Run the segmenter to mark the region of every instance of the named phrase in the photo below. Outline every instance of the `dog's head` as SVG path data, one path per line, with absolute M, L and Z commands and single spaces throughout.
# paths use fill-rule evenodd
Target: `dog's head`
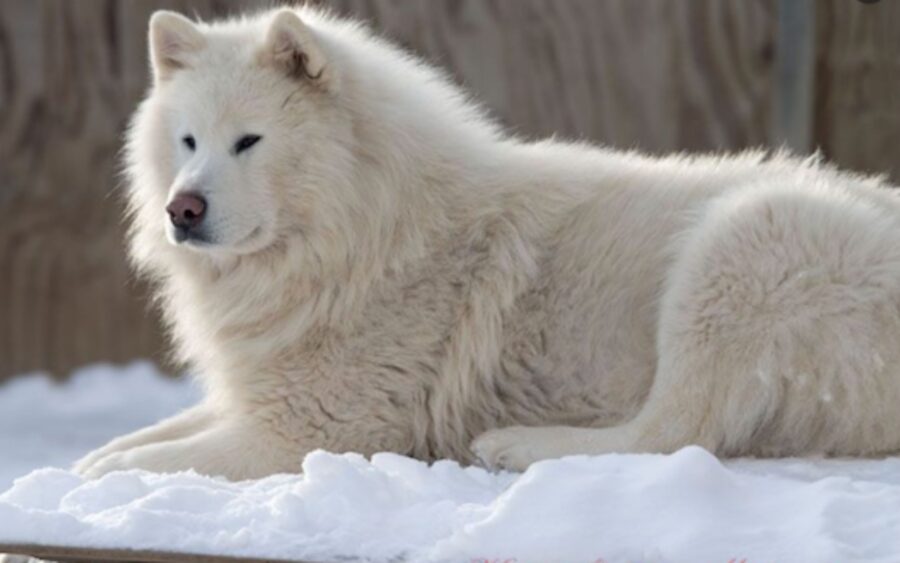
M 312 188 L 323 182 L 322 171 L 340 156 L 346 128 L 334 99 L 338 79 L 321 38 L 292 10 L 282 10 L 259 19 L 208 26 L 195 23 L 178 14 L 165 11 L 155 13 L 150 21 L 149 40 L 154 83 L 151 94 L 137 113 L 129 139 L 129 165 L 133 187 L 132 199 L 140 228 L 181 248 L 212 254 L 241 255 L 259 251 L 285 235 L 286 230 L 314 229 L 316 215 L 329 196 L 326 190 Z

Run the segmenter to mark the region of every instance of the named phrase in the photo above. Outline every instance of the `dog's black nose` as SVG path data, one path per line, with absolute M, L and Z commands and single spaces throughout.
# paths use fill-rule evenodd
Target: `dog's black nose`
M 207 207 L 206 201 L 202 196 L 192 193 L 183 193 L 178 195 L 167 205 L 166 210 L 174 227 L 189 229 L 198 226 L 202 221 Z

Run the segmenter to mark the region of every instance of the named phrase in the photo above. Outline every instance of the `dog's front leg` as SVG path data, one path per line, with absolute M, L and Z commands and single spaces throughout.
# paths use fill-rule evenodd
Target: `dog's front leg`
M 252 423 L 238 424 L 228 421 L 222 421 L 198 433 L 176 440 L 149 444 L 111 454 L 101 459 L 85 471 L 84 477 L 95 478 L 116 470 L 139 469 L 162 473 L 194 470 L 202 474 L 213 476 L 223 476 L 231 481 L 258 478 L 277 473 L 299 472 L 305 451 L 297 444 L 293 444 Z
M 86 475 L 96 463 L 113 454 L 153 443 L 169 441 L 180 439 L 201 431 L 208 427 L 213 419 L 213 410 L 208 404 L 201 404 L 185 410 L 169 418 L 150 426 L 114 439 L 102 447 L 92 451 L 74 464 L 73 470 L 80 475 Z

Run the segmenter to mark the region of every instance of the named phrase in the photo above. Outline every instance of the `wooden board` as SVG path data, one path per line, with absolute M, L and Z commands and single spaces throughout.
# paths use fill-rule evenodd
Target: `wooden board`
M 814 139 L 825 155 L 844 167 L 858 171 L 887 173 L 894 182 L 900 183 L 900 2 L 889 0 L 868 4 L 857 1 L 830 0 L 817 4 L 818 50 L 816 72 L 816 111 Z
M 241 7 L 217 1 L 120 2 L 113 0 L 3 0 L 0 4 L 0 378 L 41 368 L 60 376 L 81 365 L 98 361 L 127 361 L 137 357 L 164 358 L 164 344 L 156 318 L 148 313 L 146 287 L 133 282 L 125 260 L 122 206 L 117 189 L 117 156 L 128 117 L 147 86 L 146 23 L 154 8 L 165 7 L 210 16 Z
M 214 556 L 185 553 L 142 550 L 103 549 L 27 544 L 0 544 L 0 553 L 17 554 L 63 563 L 97 563 L 101 562 L 116 563 L 312 563 L 299 560 L 247 558 L 221 556 Z
M 95 361 L 126 361 L 135 357 L 163 358 L 165 346 L 156 318 L 147 312 L 147 288 L 132 281 L 125 261 L 121 203 L 116 190 L 116 156 L 127 119 L 147 85 L 146 24 L 151 12 L 161 7 L 209 18 L 274 4 L 247 0 L 78 0 L 3 0 L 0 4 L 0 377 L 43 368 L 61 376 L 78 366 Z M 374 26 L 448 69 L 475 92 L 508 125 L 525 136 L 558 135 L 656 151 L 730 149 L 765 143 L 774 13 L 771 0 L 704 0 L 695 2 L 596 0 L 477 0 L 451 1 L 333 0 L 335 10 L 369 19 Z
M 0 378 L 41 368 L 62 376 L 77 366 L 96 361 L 125 361 L 137 357 L 164 358 L 165 344 L 156 318 L 147 312 L 147 289 L 132 280 L 125 262 L 121 203 L 116 191 L 116 156 L 127 119 L 147 85 L 146 25 L 153 10 L 167 7 L 206 19 L 271 6 L 275 0 L 1 0 L 0 5 Z M 772 130 L 776 51 L 777 0 L 565 0 L 319 0 L 340 12 L 369 20 L 375 28 L 449 70 L 458 81 L 473 91 L 506 125 L 526 137 L 555 135 L 656 152 L 730 150 L 767 144 L 778 137 Z M 890 0 L 868 5 L 852 0 L 815 1 L 817 26 L 811 143 L 844 166 L 869 172 L 886 171 L 900 181 L 900 2 Z
M 506 125 L 528 137 L 556 136 L 573 139 L 588 139 L 615 146 L 653 151 L 734 149 L 767 143 L 775 35 L 775 9 L 773 0 L 700 0 L 680 3 L 667 0 L 568 0 L 564 2 L 540 0 L 435 2 L 397 2 L 390 0 L 335 0 L 327 2 L 341 13 L 364 17 L 377 29 L 453 72 L 459 82 L 470 88 Z

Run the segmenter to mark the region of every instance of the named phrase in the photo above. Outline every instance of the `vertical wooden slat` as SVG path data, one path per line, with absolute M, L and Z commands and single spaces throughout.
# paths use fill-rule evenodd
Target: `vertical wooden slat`
M 873 3 L 839 0 L 817 2 L 817 44 L 815 102 L 815 141 L 826 156 L 841 165 L 858 171 L 887 173 L 893 181 L 900 182 L 900 2 L 889 0 Z
M 812 148 L 814 92 L 813 88 L 816 41 L 815 28 L 815 0 L 778 0 L 778 17 L 776 53 L 776 71 L 772 133 L 772 141 L 775 146 L 785 146 L 800 154 L 809 153 Z

